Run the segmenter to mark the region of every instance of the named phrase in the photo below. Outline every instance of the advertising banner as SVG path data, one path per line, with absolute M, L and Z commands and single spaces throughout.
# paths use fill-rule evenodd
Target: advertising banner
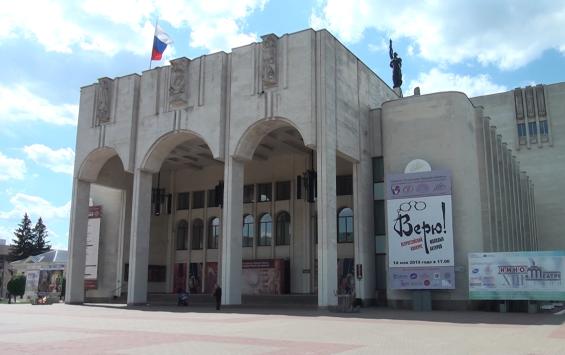
M 242 266 L 242 279 L 241 292 L 245 295 L 257 295 L 261 294 L 268 295 L 276 295 L 284 293 L 285 261 L 281 259 L 268 259 L 266 260 L 244 260 Z
M 39 275 L 39 279 L 37 291 L 39 296 L 46 296 L 52 294 L 60 295 L 62 290 L 63 270 L 45 270 L 41 269 Z
M 545 252 L 512 252 L 490 253 L 469 253 L 469 299 L 484 300 L 532 300 L 565 301 L 565 285 L 562 279 L 565 269 L 565 251 L 549 251 Z
M 394 174 L 387 176 L 387 238 L 388 244 L 389 278 L 391 289 L 455 289 L 454 276 L 454 257 L 451 188 L 451 175 L 446 170 L 420 173 Z
M 95 289 L 97 285 L 98 259 L 100 230 L 102 207 L 100 206 L 89 206 L 89 216 L 87 230 L 86 255 L 85 270 L 85 289 Z
M 38 290 L 39 278 L 40 270 L 30 270 L 26 271 L 26 278 L 25 295 L 36 295 Z

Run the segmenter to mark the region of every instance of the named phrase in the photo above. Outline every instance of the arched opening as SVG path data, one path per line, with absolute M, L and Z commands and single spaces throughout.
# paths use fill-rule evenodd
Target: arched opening
M 149 174 L 151 201 L 151 214 L 149 220 L 148 264 L 149 276 L 147 280 L 147 299 L 161 299 L 165 293 L 176 293 L 179 289 L 187 290 L 191 293 L 212 293 L 218 280 L 218 253 L 221 240 L 221 225 L 220 221 L 222 192 L 217 188 L 224 175 L 224 164 L 215 158 L 217 155 L 202 137 L 192 132 L 182 130 L 165 134 L 150 147 L 141 162 L 141 173 Z M 161 277 L 155 277 L 153 270 L 164 270 Z
M 240 140 L 235 151 L 235 156 L 244 160 L 242 253 L 243 263 L 242 293 L 243 301 L 252 300 L 251 295 L 260 294 L 282 295 L 290 293 L 312 295 L 312 304 L 316 300 L 314 285 L 314 267 L 315 251 L 314 236 L 316 220 L 311 217 L 315 210 L 316 187 L 315 160 L 314 151 L 307 147 L 298 128 L 289 120 L 278 118 L 274 120 L 263 120 L 250 127 Z M 277 279 L 262 284 L 278 285 L 274 288 L 266 288 L 258 284 L 245 284 L 250 280 L 263 277 L 262 275 L 276 275 Z
M 127 259 L 129 248 L 133 175 L 125 171 L 121 158 L 118 152 L 112 148 L 104 147 L 90 152 L 79 165 L 76 174 L 72 205 L 71 229 L 70 233 L 72 258 L 78 258 L 85 255 L 84 263 L 85 267 L 80 270 L 74 265 L 81 265 L 80 260 L 72 260 L 70 268 L 67 272 L 69 295 L 66 301 L 72 303 L 78 303 L 98 298 L 119 297 L 126 291 L 127 279 Z M 79 247 L 81 237 L 86 239 L 86 251 L 76 252 L 72 249 Z M 84 215 L 77 211 L 84 211 Z

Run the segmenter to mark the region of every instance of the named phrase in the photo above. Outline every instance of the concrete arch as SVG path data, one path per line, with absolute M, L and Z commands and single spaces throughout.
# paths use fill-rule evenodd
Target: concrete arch
M 118 156 L 123 167 L 124 166 L 123 161 L 118 152 L 112 148 L 108 147 L 102 147 L 104 148 L 99 148 L 92 151 L 88 154 L 81 164 L 77 174 L 78 179 L 88 182 L 96 182 L 96 181 L 101 170 L 108 161 L 115 156 Z
M 303 141 L 305 136 L 299 127 L 295 125 L 293 121 L 283 117 L 277 117 L 274 119 L 264 119 L 256 122 L 252 125 L 248 127 L 240 138 L 237 144 L 234 152 L 234 156 L 236 159 L 247 160 L 251 160 L 256 149 L 259 144 L 264 137 L 271 132 L 279 128 L 286 127 L 292 127 L 298 131 Z
M 199 134 L 193 131 L 185 130 L 181 130 L 179 131 L 169 132 L 161 136 L 153 143 L 144 156 L 140 166 L 141 169 L 148 172 L 155 173 L 159 172 L 163 162 L 170 152 L 178 145 L 191 138 L 197 137 L 205 143 L 212 153 L 215 158 L 217 156 L 216 152 L 213 152 L 210 144 Z

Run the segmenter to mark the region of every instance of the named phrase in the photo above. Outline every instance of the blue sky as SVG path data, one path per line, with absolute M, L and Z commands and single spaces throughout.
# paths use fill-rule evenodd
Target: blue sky
M 35 222 L 40 215 L 48 227 L 52 246 L 65 249 L 67 245 L 78 106 L 80 87 L 94 83 L 102 76 L 115 77 L 148 70 L 155 18 L 175 42 L 167 49 L 163 60 L 152 65 L 166 65 L 169 59 L 184 56 L 189 58 L 250 43 L 269 33 L 281 35 L 312 27 L 316 29 L 326 28 L 390 85 L 392 80 L 388 56 L 388 39 L 392 37 L 394 48 L 403 59 L 403 91 L 408 94 L 417 85 L 425 93 L 447 90 L 458 90 L 473 96 L 503 91 L 531 84 L 565 82 L 565 1 L 486 0 L 417 1 L 257 0 L 174 1 L 138 0 L 85 0 L 81 1 L 21 0 L 7 2 L 0 7 L 0 162 L 0 239 L 12 240 L 14 230 L 26 211 Z

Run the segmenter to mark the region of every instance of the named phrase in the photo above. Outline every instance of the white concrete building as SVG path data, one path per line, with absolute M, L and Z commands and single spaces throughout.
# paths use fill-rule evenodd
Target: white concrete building
M 468 251 L 521 250 L 542 247 L 563 248 L 554 230 L 547 245 L 536 233 L 532 184 L 502 140 L 512 144 L 517 138 L 507 117 L 514 117 L 513 93 L 474 99 L 453 92 L 402 98 L 328 32 L 307 30 L 292 34 L 263 36 L 261 42 L 193 59 L 178 58 L 171 65 L 119 78 L 103 78 L 81 90 L 71 217 L 66 303 L 83 303 L 89 200 L 103 208 L 98 259 L 97 288 L 88 290 L 87 297 L 108 297 L 127 293 L 127 304 L 146 303 L 148 292 L 168 293 L 184 287 L 201 294 L 210 292 L 216 282 L 221 283 L 224 304 L 241 304 L 242 293 L 315 294 L 320 307 L 336 305 L 338 293 L 355 291 L 356 297 L 369 301 L 386 298 L 390 301 L 410 299 L 410 293 L 387 289 L 386 236 L 384 198 L 384 174 L 402 172 L 407 163 L 416 158 L 426 159 L 434 168 L 453 172 L 453 213 L 456 289 L 433 294 L 436 300 L 467 301 L 466 260 Z M 547 86 L 547 116 L 563 113 L 565 85 Z M 520 161 L 537 159 L 521 152 L 514 150 Z M 503 137 L 498 137 L 493 124 L 500 125 Z M 551 129 L 555 138 L 559 131 L 555 124 Z M 536 209 L 546 206 L 536 198 Z M 537 167 L 524 163 L 530 172 Z M 559 140 L 551 139 L 555 149 Z

